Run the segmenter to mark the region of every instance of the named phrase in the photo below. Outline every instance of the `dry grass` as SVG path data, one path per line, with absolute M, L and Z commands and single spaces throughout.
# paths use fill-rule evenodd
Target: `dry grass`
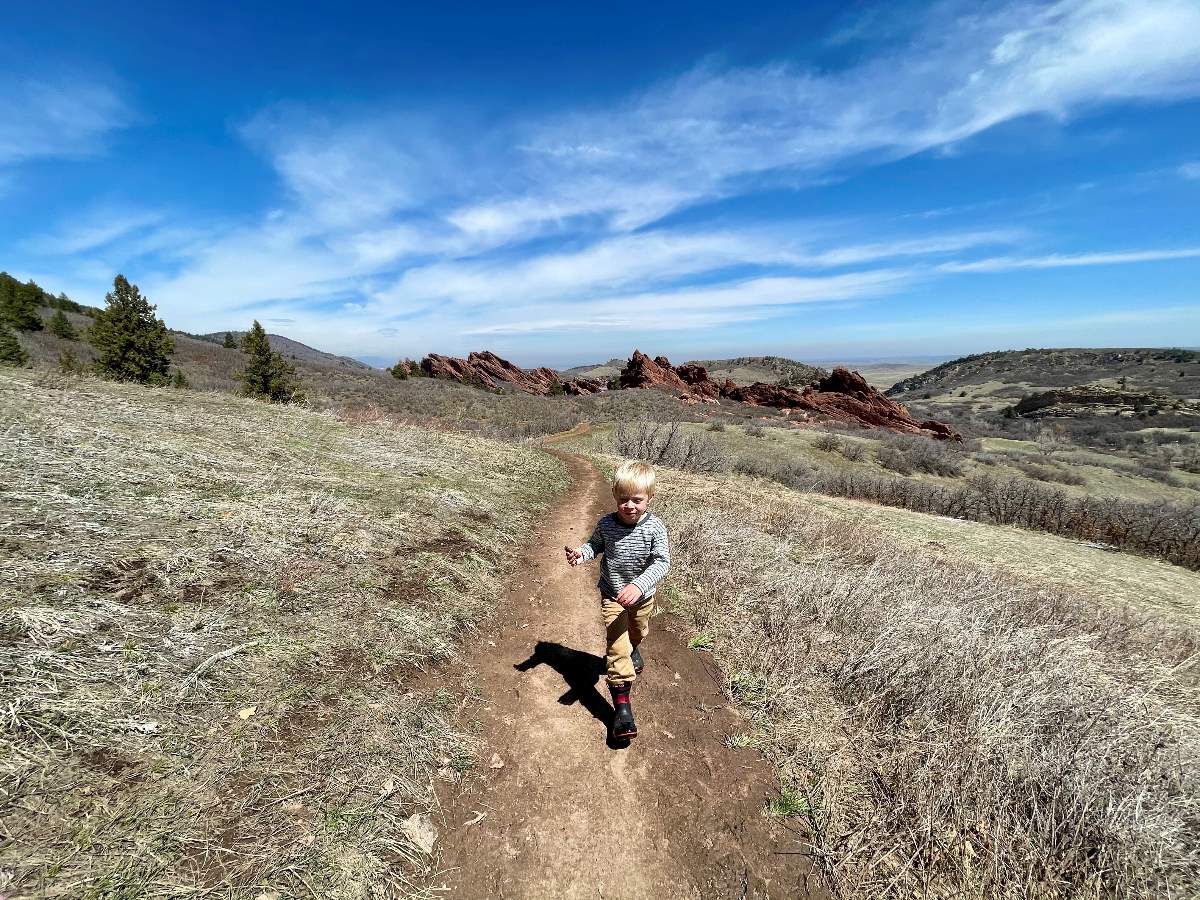
M 351 425 L 327 413 L 264 405 L 223 395 L 117 385 L 25 371 L 0 372 L 0 423 L 4 477 L 0 521 L 0 694 L 4 696 L 0 737 L 0 894 L 12 897 L 90 897 L 267 896 L 388 897 L 414 894 L 439 862 L 421 849 L 421 826 L 431 811 L 433 777 L 452 777 L 473 763 L 470 741 L 449 727 L 451 695 L 421 685 L 421 667 L 452 655 L 457 639 L 498 597 L 514 534 L 566 483 L 560 463 L 528 448 L 375 421 Z
M 757 729 L 730 741 L 760 745 L 778 764 L 783 782 L 781 805 L 804 825 L 801 850 L 811 853 L 838 897 L 1125 898 L 1191 897 L 1200 890 L 1200 696 L 1197 692 L 1197 631 L 1189 621 L 1145 608 L 1124 606 L 967 561 L 951 550 L 933 553 L 819 498 L 798 496 L 759 480 L 668 472 L 657 504 L 672 528 L 675 569 L 668 596 L 725 667 L 730 694 L 754 711 Z

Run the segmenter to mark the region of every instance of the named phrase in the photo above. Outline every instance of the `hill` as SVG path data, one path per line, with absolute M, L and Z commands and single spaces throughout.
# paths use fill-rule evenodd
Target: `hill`
M 621 372 L 627 362 L 626 358 L 613 358 L 604 363 L 581 365 L 559 372 L 564 376 L 576 378 L 592 378 L 607 381 Z
M 268 337 L 271 347 L 293 361 L 315 367 L 329 367 L 340 369 L 345 368 L 370 371 L 377 371 L 373 367 L 352 358 L 324 352 L 284 336 L 268 333 Z M 226 332 L 218 332 L 197 336 L 202 339 L 221 344 Z M 230 332 L 238 342 L 246 332 L 241 331 Z
M 706 368 L 711 379 L 719 384 L 728 379 L 738 386 L 747 386 L 757 382 L 778 383 L 793 386 L 803 386 L 814 382 L 828 375 L 827 370 L 788 358 L 775 356 L 745 356 L 727 359 L 693 360 L 686 364 L 702 365 Z
M 1200 397 L 1200 351 L 1160 348 L 1115 348 L 1099 349 L 1059 348 L 991 352 L 958 358 L 896 383 L 884 393 L 899 399 L 940 399 L 953 394 L 969 398 L 986 407 L 1004 406 L 1025 394 L 1088 384 L 1190 399 Z

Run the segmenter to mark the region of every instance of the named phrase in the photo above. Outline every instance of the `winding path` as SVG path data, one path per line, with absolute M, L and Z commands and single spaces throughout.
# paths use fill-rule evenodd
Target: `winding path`
M 456 898 L 659 898 L 820 898 L 796 834 L 783 822 L 767 817 L 762 810 L 778 788 L 769 765 L 752 750 L 727 748 L 723 738 L 746 725 L 726 704 L 710 659 L 688 649 L 662 616 L 643 647 L 647 666 L 632 695 L 641 735 L 626 748 L 608 745 L 607 730 L 611 709 L 603 677 L 604 642 L 592 566 L 570 569 L 562 559 L 562 545 L 582 543 L 598 517 L 611 509 L 611 495 L 600 473 L 583 457 L 550 449 L 570 468 L 574 487 L 546 514 L 501 611 L 466 653 L 484 697 L 467 712 L 482 722 L 481 773 L 456 788 L 441 788 L 444 817 L 440 844 L 448 896 Z

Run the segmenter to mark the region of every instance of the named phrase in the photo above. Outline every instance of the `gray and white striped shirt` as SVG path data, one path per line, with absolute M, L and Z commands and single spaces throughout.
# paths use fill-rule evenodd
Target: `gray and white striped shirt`
M 649 511 L 633 526 L 623 525 L 616 513 L 610 513 L 599 520 L 590 539 L 576 550 L 586 561 L 604 555 L 598 585 L 603 597 L 613 599 L 627 584 L 635 584 L 645 597 L 653 596 L 658 583 L 667 573 L 670 561 L 667 530 L 662 520 Z

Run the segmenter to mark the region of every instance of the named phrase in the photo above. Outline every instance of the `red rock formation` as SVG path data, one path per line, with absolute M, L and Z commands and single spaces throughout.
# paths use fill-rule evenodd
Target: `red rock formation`
M 576 396 L 603 392 L 608 390 L 607 383 L 599 379 L 583 378 L 577 378 L 568 380 L 562 382 L 563 389 L 566 394 Z
M 492 391 L 515 390 L 541 396 L 557 393 L 559 388 L 564 393 L 575 395 L 600 393 L 608 389 L 607 383 L 596 379 L 579 379 L 563 380 L 555 370 L 544 367 L 525 370 L 489 351 L 470 352 L 467 359 L 430 354 L 421 361 L 421 368 L 427 376 L 479 386 Z
M 721 390 L 709 377 L 703 365 L 690 364 L 676 368 L 672 366 L 666 357 L 660 356 L 652 360 L 636 349 L 619 376 L 621 388 L 651 388 L 669 391 L 683 398 L 716 403 Z
M 944 424 L 933 421 L 917 422 L 902 405 L 884 396 L 868 384 L 858 373 L 839 367 L 815 385 L 806 386 L 803 390 L 759 383 L 746 387 L 724 390 L 723 394 L 731 399 L 756 405 L 770 406 L 786 410 L 801 410 L 820 420 L 843 422 L 907 433 L 922 434 L 940 439 L 959 441 L 962 437 Z
M 529 394 L 546 395 L 555 392 L 555 385 L 562 384 L 555 371 L 544 367 L 526 371 L 489 351 L 471 352 L 467 359 L 430 354 L 422 360 L 421 367 L 428 376 L 478 385 L 490 390 L 515 389 Z

